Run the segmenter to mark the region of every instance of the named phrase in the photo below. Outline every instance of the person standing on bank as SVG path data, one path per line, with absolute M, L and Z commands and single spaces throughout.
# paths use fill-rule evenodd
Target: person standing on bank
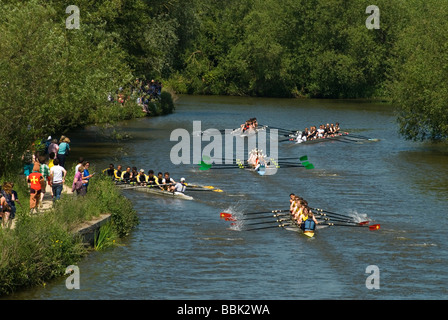
M 53 163 L 54 163 L 54 165 L 50 170 L 50 179 L 52 187 L 53 193 L 53 200 L 54 202 L 60 199 L 63 188 L 63 186 L 67 172 L 59 163 L 59 159 L 55 159 Z
M 80 195 L 85 196 L 87 192 L 88 187 L 90 178 L 96 173 L 91 174 L 89 173 L 90 163 L 86 161 L 85 163 L 84 161 L 84 170 L 82 178 L 83 181 L 86 181 L 83 185 L 81 189 Z
M 28 176 L 28 182 L 30 185 L 30 214 L 34 213 L 32 212 L 38 210 L 38 208 L 41 196 L 41 191 L 43 186 L 44 180 L 43 176 L 40 172 L 40 166 L 38 162 L 35 162 L 32 173 Z
M 70 149 L 69 142 L 70 144 L 70 139 L 64 136 L 60 138 L 62 139 L 61 140 L 59 146 L 59 148 L 57 154 L 57 159 L 59 160 L 59 164 L 60 166 L 65 168 L 65 164 L 66 158 L 69 154 Z

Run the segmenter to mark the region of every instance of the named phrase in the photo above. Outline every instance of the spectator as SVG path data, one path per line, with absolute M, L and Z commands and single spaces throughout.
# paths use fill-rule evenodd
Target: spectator
M 83 179 L 84 166 L 80 165 L 81 166 L 77 166 L 77 171 L 74 177 L 72 188 L 72 192 L 75 192 L 76 190 L 76 194 L 79 195 L 81 194 L 83 188 L 83 184 L 88 182 L 88 181 Z
M 83 196 L 85 196 L 88 190 L 89 181 L 90 179 L 95 173 L 91 174 L 89 173 L 90 163 L 87 161 L 85 161 L 84 164 L 83 181 L 87 181 L 84 183 L 80 193 Z
M 69 154 L 70 149 L 69 142 L 70 144 L 70 139 L 64 136 L 62 136 L 60 141 L 59 148 L 57 155 L 57 159 L 59 160 L 59 164 L 60 166 L 65 168 L 65 162 L 66 158 Z
M 48 151 L 50 158 L 51 159 L 55 160 L 58 153 L 59 147 L 57 140 L 58 139 L 53 139 L 51 143 L 48 148 Z M 53 153 L 53 158 L 52 156 Z
M 50 169 L 48 165 L 46 163 L 46 157 L 44 156 L 40 156 L 38 157 L 40 165 L 40 170 L 39 170 L 42 175 L 44 179 L 43 183 L 42 181 L 42 186 L 40 203 L 40 207 L 42 207 L 43 198 L 44 198 L 46 191 L 47 180 L 49 180 L 50 173 Z
M 55 158 L 54 162 L 54 166 L 50 169 L 50 177 L 52 186 L 53 194 L 53 201 L 56 201 L 60 199 L 63 188 L 63 186 L 67 172 L 63 167 L 59 165 L 59 160 Z
M 33 171 L 28 177 L 28 182 L 30 185 L 30 213 L 31 215 L 34 211 L 38 211 L 38 208 L 40 200 L 40 196 L 42 188 L 42 184 L 44 180 L 42 175 L 40 172 L 40 166 L 38 162 L 36 162 L 33 167 Z
M 2 224 L 3 222 L 3 226 L 9 226 L 10 222 L 15 216 L 16 209 L 15 204 L 15 200 L 14 195 L 12 192 L 12 186 L 10 182 L 4 182 L 2 186 L 1 192 L 0 196 L 4 198 L 4 202 L 6 202 L 5 211 L 5 215 L 4 213 Z

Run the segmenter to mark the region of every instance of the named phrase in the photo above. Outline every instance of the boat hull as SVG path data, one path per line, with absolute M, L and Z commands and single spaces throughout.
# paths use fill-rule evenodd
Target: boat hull
M 133 186 L 125 184 L 123 185 L 116 185 L 119 187 L 125 190 L 132 190 L 154 194 L 161 195 L 166 197 L 170 197 L 175 198 L 186 200 L 194 200 L 194 198 L 185 194 L 177 192 L 171 192 L 163 190 L 160 189 L 155 187 L 139 186 Z

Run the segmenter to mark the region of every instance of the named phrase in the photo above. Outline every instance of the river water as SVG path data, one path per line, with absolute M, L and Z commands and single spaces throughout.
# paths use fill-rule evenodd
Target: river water
M 133 203 L 142 223 L 117 247 L 90 254 L 79 263 L 81 290 L 67 290 L 64 276 L 48 283 L 46 287 L 31 289 L 11 295 L 13 299 L 245 299 L 278 300 L 303 299 L 448 299 L 447 209 L 448 205 L 448 149 L 446 145 L 406 141 L 398 136 L 394 113 L 390 105 L 369 102 L 196 96 L 180 96 L 175 113 L 164 117 L 139 119 L 120 123 L 115 129 L 122 134 L 129 134 L 131 138 L 118 143 L 104 138 L 97 128 L 82 129 L 70 135 L 73 151 L 71 158 L 82 156 L 91 160 L 97 168 L 104 169 L 111 163 L 169 172 L 174 179 L 187 178 L 187 182 L 215 186 L 225 192 L 191 192 L 194 202 L 131 191 L 122 191 Z M 298 145 L 288 142 L 278 144 L 279 157 L 299 157 L 306 154 L 316 169 L 280 168 L 276 174 L 261 176 L 241 169 L 199 171 L 195 165 L 173 165 L 170 160 L 170 151 L 177 142 L 169 141 L 172 130 L 183 128 L 191 132 L 193 121 L 201 121 L 202 128 L 233 129 L 250 117 L 257 117 L 259 123 L 282 128 L 294 129 L 330 122 L 339 122 L 342 128 L 353 133 L 378 139 L 380 141 L 342 142 L 337 141 L 306 145 Z M 355 214 L 367 217 L 382 225 L 380 230 L 370 231 L 366 228 L 330 227 L 320 230 L 313 239 L 279 228 L 250 231 L 231 230 L 230 223 L 219 218 L 221 211 L 248 212 L 287 208 L 290 192 L 301 195 L 312 206 L 347 215 Z M 367 282 L 378 284 L 379 288 L 368 289 Z M 369 266 L 375 266 L 377 272 L 370 271 Z M 370 275 L 380 276 L 371 282 Z

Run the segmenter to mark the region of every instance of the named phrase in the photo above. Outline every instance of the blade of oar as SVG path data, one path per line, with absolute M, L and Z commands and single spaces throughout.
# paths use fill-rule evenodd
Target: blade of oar
M 381 229 L 380 228 L 380 224 L 377 224 L 368 226 L 364 225 L 346 224 L 328 223 L 323 223 L 322 225 L 334 226 L 351 227 L 357 227 L 368 228 L 373 231 Z

